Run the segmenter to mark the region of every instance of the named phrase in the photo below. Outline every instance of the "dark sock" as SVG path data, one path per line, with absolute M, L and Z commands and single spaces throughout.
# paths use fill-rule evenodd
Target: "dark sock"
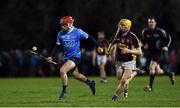
M 174 85 L 174 80 L 173 75 L 174 77 L 174 72 L 167 72 L 167 74 L 169 77 L 171 81 L 172 85 Z
M 172 80 L 172 77 L 174 73 L 172 72 L 167 72 L 167 74 Z
M 124 93 L 128 93 L 128 90 L 124 90 Z
M 149 85 L 152 89 L 154 78 L 155 78 L 155 74 L 150 74 L 150 80 Z
M 84 82 L 89 85 L 91 81 L 88 79 Z
M 63 89 L 62 92 L 66 93 L 67 91 L 67 85 L 63 85 Z

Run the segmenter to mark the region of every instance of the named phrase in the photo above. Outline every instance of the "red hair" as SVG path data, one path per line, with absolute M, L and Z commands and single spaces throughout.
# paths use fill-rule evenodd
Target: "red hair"
M 60 21 L 60 25 L 66 25 L 70 23 L 71 25 L 74 21 L 75 20 L 71 17 L 73 16 L 65 16 L 61 18 Z

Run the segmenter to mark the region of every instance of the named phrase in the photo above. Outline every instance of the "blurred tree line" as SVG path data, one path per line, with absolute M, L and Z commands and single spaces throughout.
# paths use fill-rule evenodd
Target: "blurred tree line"
M 102 30 L 106 32 L 108 39 L 111 37 L 116 30 L 118 21 L 122 18 L 128 18 L 133 21 L 132 30 L 140 37 L 142 28 L 147 27 L 147 19 L 150 15 L 156 17 L 158 22 L 158 26 L 166 30 L 171 34 L 173 41 L 173 46 L 176 46 L 180 39 L 178 36 L 180 33 L 180 1 L 178 0 L 4 0 L 0 2 L 0 50 L 6 50 L 19 48 L 22 49 L 26 49 L 30 48 L 35 45 L 41 48 L 46 48 L 50 50 L 54 45 L 56 40 L 56 36 L 60 28 L 58 22 L 59 24 L 59 18 L 65 15 L 72 15 L 75 19 L 75 25 L 81 28 L 85 31 L 94 36 L 96 36 L 97 31 Z

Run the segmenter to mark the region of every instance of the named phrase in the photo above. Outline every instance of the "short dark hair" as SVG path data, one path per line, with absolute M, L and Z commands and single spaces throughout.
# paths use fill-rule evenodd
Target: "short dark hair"
M 156 22 L 156 18 L 152 16 L 151 16 L 149 17 L 147 18 L 152 20 L 153 18 Z

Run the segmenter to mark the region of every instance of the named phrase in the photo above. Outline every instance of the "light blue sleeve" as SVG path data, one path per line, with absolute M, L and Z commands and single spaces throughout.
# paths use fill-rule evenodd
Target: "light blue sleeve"
M 80 39 L 87 39 L 89 35 L 90 34 L 88 34 L 82 30 L 80 29 L 78 29 L 78 33 L 80 37 Z
M 61 45 L 60 38 L 60 31 L 57 36 L 56 44 L 59 45 Z

